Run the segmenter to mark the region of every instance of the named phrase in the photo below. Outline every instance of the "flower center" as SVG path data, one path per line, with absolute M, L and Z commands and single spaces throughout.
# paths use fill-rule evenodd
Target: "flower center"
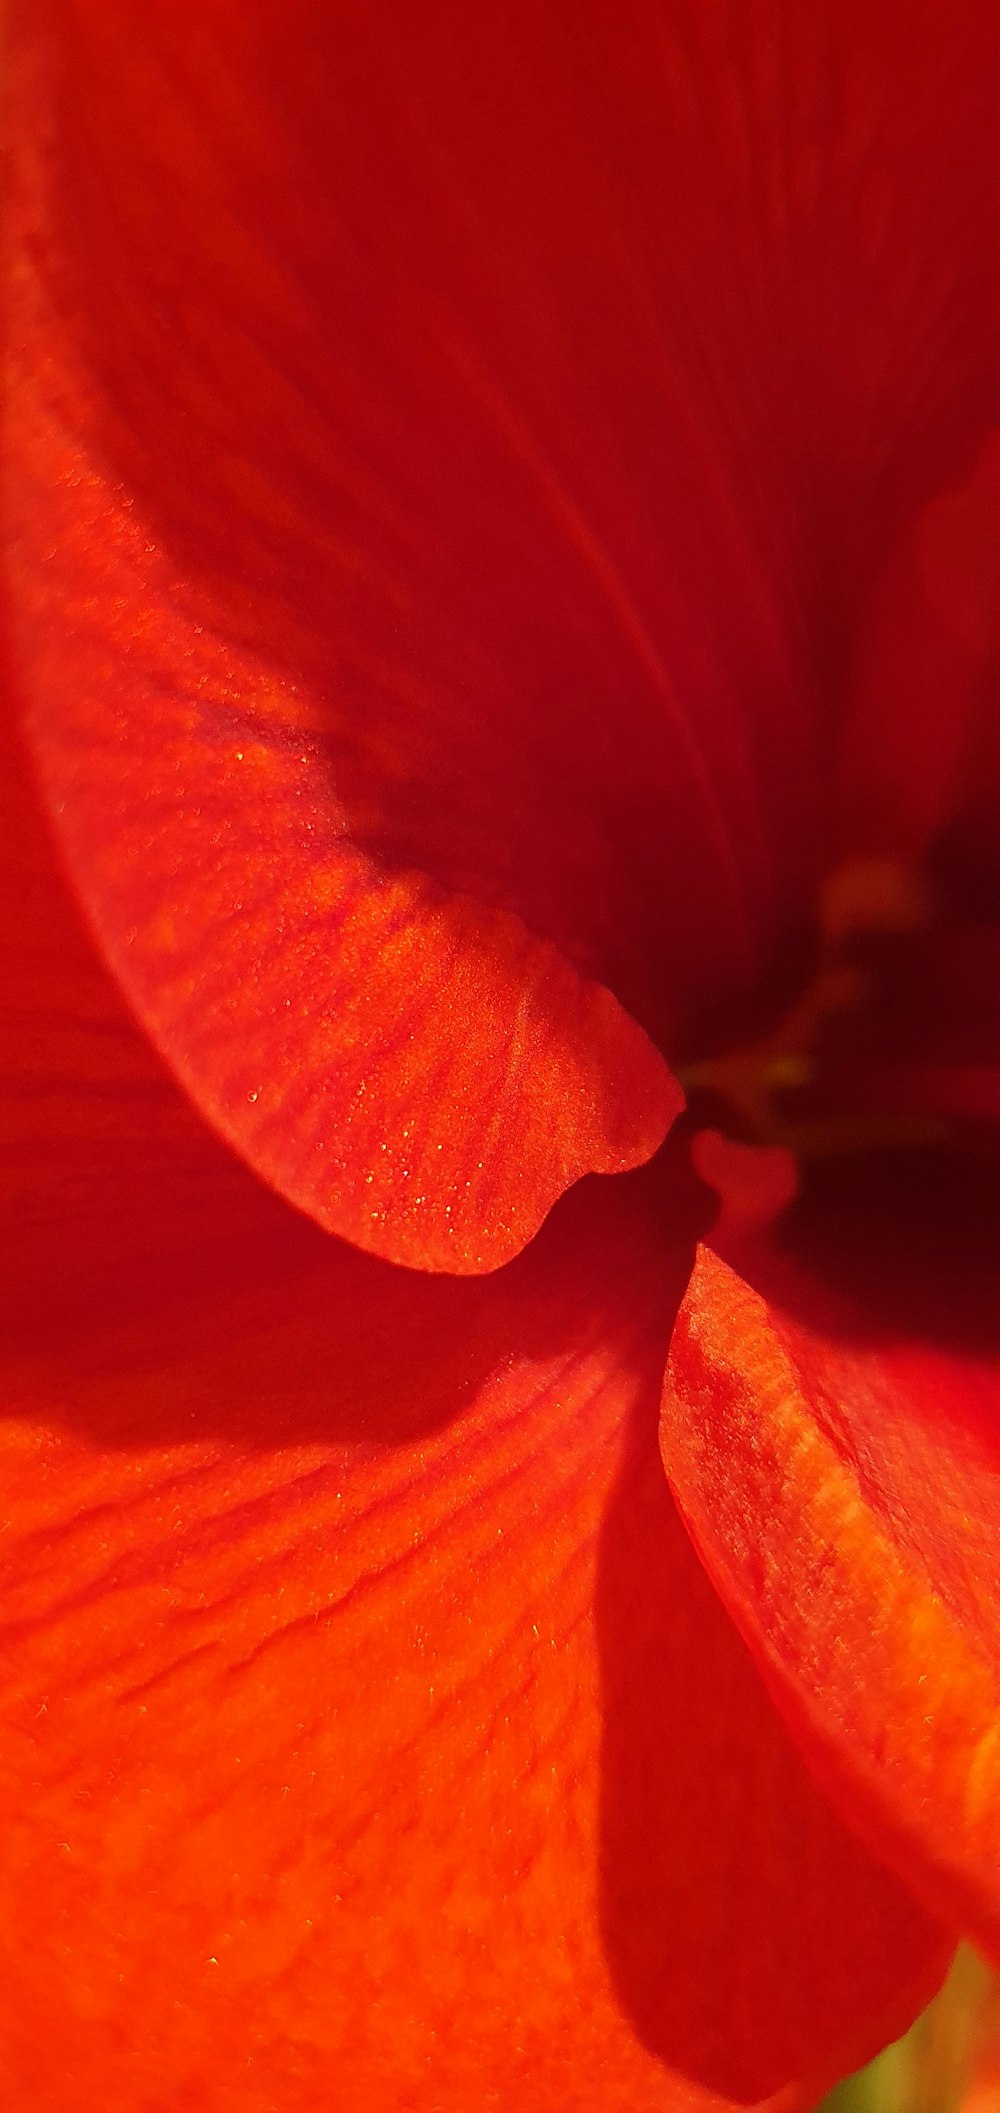
M 917 873 L 893 861 L 855 860 L 832 874 L 820 898 L 817 962 L 812 980 L 771 1032 L 750 1044 L 687 1067 L 682 1074 L 693 1124 L 692 1160 L 702 1179 L 719 1192 L 722 1207 L 712 1238 L 723 1246 L 774 1221 L 781 1244 L 804 1248 L 843 1281 L 876 1265 L 884 1289 L 887 1268 L 907 1283 L 909 1300 L 917 1299 L 929 1269 L 938 1292 L 959 1268 L 979 1281 L 1000 1230 L 1000 926 L 940 876 Z

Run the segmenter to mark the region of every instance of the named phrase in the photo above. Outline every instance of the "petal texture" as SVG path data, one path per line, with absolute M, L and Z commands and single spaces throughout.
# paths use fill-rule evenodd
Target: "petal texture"
M 1000 1539 L 1000 1387 L 995 1363 L 894 1335 L 867 1340 L 863 1313 L 823 1293 L 782 1259 L 761 1266 L 768 1297 L 703 1249 L 679 1316 L 664 1389 L 661 1445 L 669 1475 L 697 1547 L 799 1741 L 845 1811 L 929 1900 L 995 1952 L 1000 1939 L 1000 1682 L 997 1582 Z
M 845 1829 L 808 1775 L 674 1513 L 655 1447 L 656 1408 L 667 1337 L 690 1257 L 665 1231 L 692 1213 L 669 1167 L 579 1187 L 510 1268 L 475 1281 L 420 1277 L 351 1250 L 290 1211 L 202 1128 L 133 1028 L 68 913 L 15 776 L 2 773 L 15 823 L 2 837 L 13 899 L 4 930 L 4 991 L 15 1005 L 6 1103 L 15 1210 L 3 1259 L 13 1302 L 4 1364 L 2 1602 L 1 2076 L 8 2099 L 61 2113 L 98 2093 L 109 2113 L 162 2104 L 196 2113 L 307 2113 L 334 2098 L 372 2113 L 485 2113 L 515 2102 L 534 2113 L 695 2113 L 736 2104 L 805 2109 L 824 2084 L 901 2028 L 933 1986 L 949 1941 Z
M 438 885 L 425 872 L 373 860 L 353 835 L 315 729 L 299 723 L 313 700 L 264 666 L 258 653 L 224 641 L 181 608 L 180 582 L 147 523 L 81 440 L 83 393 L 28 252 L 43 235 L 30 217 L 31 153 L 25 156 L 23 202 L 29 242 L 21 257 L 8 464 L 13 519 L 12 596 L 18 614 L 44 782 L 83 895 L 107 954 L 154 1039 L 211 1120 L 264 1177 L 322 1224 L 387 1257 L 426 1269 L 478 1274 L 503 1262 L 531 1237 L 556 1197 L 584 1172 L 619 1172 L 650 1157 L 682 1101 L 659 1053 L 613 998 L 513 914 Z
M 51 1360 L 14 1374 L 14 1418 L 5 1427 L 4 1798 L 13 1823 L 3 1856 L 7 2089 L 63 2113 L 95 2075 L 109 2109 L 158 2096 L 197 2107 L 318 2104 L 333 2078 L 349 2103 L 478 2109 L 510 2100 L 541 2109 L 813 2104 L 821 2083 L 889 2038 L 928 1993 L 948 1942 L 846 1832 L 807 1777 L 673 1513 L 651 1437 L 655 1319 L 637 1322 L 634 1254 L 616 1226 L 612 1253 L 579 1230 L 472 1300 L 458 1288 L 417 1316 L 413 1277 L 376 1289 L 364 1257 L 160 1309 L 77 1345 L 71 1378 Z

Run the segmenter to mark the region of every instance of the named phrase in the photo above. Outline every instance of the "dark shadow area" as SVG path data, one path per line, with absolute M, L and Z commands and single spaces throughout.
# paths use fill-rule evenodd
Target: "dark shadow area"
M 839 1327 L 861 1342 L 906 1339 L 958 1355 L 983 1356 L 1000 1353 L 1000 923 L 996 878 L 957 844 L 942 839 L 927 862 L 928 911 L 915 928 L 853 938 L 843 958 L 859 979 L 857 1001 L 830 1011 L 814 1051 L 814 1081 L 785 1102 L 806 1125 L 847 1122 L 838 1148 L 803 1157 L 801 1194 L 774 1229 L 775 1245 L 798 1269 L 821 1280 L 844 1311 Z M 852 1144 L 850 1129 L 856 1119 L 870 1126 L 870 1139 Z
M 977 1138 L 901 1151 L 835 1154 L 807 1169 L 801 1194 L 773 1230 L 776 1250 L 835 1294 L 841 1314 L 837 1332 L 871 1346 L 887 1339 L 916 1341 L 953 1353 L 979 1356 L 1000 1355 L 1000 1131 L 983 1129 Z
M 995 876 L 947 845 L 927 865 L 931 907 L 915 928 L 853 935 L 833 948 L 812 989 L 833 988 L 806 1028 L 774 1017 L 727 1092 L 724 1063 L 715 1080 L 694 1085 L 689 1104 L 699 1123 L 746 1144 L 781 1144 L 793 1153 L 799 1168 L 800 1193 L 760 1240 L 758 1254 L 733 1255 L 737 1268 L 781 1274 L 783 1295 L 801 1320 L 858 1345 L 911 1340 L 953 1355 L 988 1356 L 1000 1352 L 1000 909 Z M 783 1082 L 777 1074 L 784 1058 L 802 1066 L 800 1079 Z
M 675 1157 L 664 1151 L 651 1166 L 614 1180 L 590 1176 L 562 1199 L 528 1249 L 502 1271 L 463 1279 L 408 1271 L 357 1251 L 315 1227 L 264 1187 L 184 1110 L 178 1144 L 188 1124 L 199 1133 L 187 1168 L 175 1164 L 173 1186 L 165 1196 L 162 1144 L 148 1167 L 123 1165 L 121 1187 L 35 1221 L 28 1195 L 6 1238 L 4 1351 L 31 1389 L 41 1385 L 53 1415 L 106 1445 L 161 1447 L 185 1439 L 221 1438 L 242 1448 L 343 1441 L 364 1445 L 405 1444 L 449 1424 L 474 1397 L 486 1378 L 522 1360 L 543 1359 L 620 1328 L 628 1312 L 643 1309 L 665 1280 L 663 1354 L 691 1250 L 690 1197 L 678 1189 Z

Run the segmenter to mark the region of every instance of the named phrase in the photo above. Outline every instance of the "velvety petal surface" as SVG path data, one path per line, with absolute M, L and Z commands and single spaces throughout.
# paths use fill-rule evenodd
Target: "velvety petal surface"
M 690 1257 L 676 1233 L 700 1203 L 665 1162 L 616 1183 L 582 1183 L 510 1268 L 476 1280 L 421 1277 L 351 1250 L 285 1207 L 204 1129 L 129 1021 L 68 910 L 20 780 L 4 758 L 4 1104 L 5 1292 L 0 1783 L 7 1821 L 0 1850 L 0 2076 L 8 2100 L 63 2113 L 96 2095 L 108 2113 L 167 2104 L 194 2113 L 304 2113 L 335 2098 L 371 2113 L 478 2113 L 516 2103 L 534 2113 L 701 2113 L 735 2104 L 795 2108 L 901 2028 L 933 1986 L 949 1940 L 843 1826 L 803 1766 L 676 1516 L 655 1446 L 665 1344 Z
M 355 1240 L 425 1266 L 479 1269 L 514 1251 L 577 1172 L 638 1162 L 661 1137 L 674 1103 L 663 1068 L 605 992 L 662 1038 L 757 977 L 805 908 L 823 849 L 822 812 L 837 701 L 876 569 L 911 511 L 961 473 L 982 422 L 991 359 L 983 297 L 986 8 L 824 6 L 446 7 L 419 25 L 407 8 L 148 10 L 101 3 L 34 10 L 18 95 L 27 143 L 18 221 L 25 267 L 14 355 L 25 367 L 12 436 L 22 657 L 51 801 L 103 943 L 147 1023 L 206 1112 L 284 1192 Z
M 852 1302 L 778 1250 L 748 1257 L 745 1277 L 704 1248 L 679 1315 L 664 1388 L 661 1445 L 668 1473 L 696 1545 L 801 1746 L 845 1813 L 927 1900 L 995 1954 L 1000 1943 L 1000 1602 L 1000 1370 L 986 1343 L 934 1341 L 933 1299 L 904 1325 L 878 1325 L 863 1300 Z M 996 1274 L 972 1252 L 967 1267 L 980 1327 L 991 1317 Z M 960 1295 L 948 1320 L 962 1332 Z M 881 1270 L 893 1291 L 892 1254 Z

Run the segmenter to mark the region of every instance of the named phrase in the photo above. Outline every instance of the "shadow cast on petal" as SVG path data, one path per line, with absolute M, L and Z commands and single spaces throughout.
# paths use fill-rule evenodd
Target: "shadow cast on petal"
M 905 1892 L 844 1829 L 793 1749 L 755 1667 L 700 1565 L 664 1477 L 657 1445 L 658 1393 L 651 1390 L 636 1415 L 602 1534 L 596 1612 L 604 1689 L 600 1886 L 604 1945 L 619 1999 L 646 2046 L 671 2067 L 740 2104 L 755 2105 L 795 2079 L 815 2080 L 815 2093 L 901 2029 L 911 1991 L 913 2015 L 927 1995 L 927 1961 L 936 1937 Z

